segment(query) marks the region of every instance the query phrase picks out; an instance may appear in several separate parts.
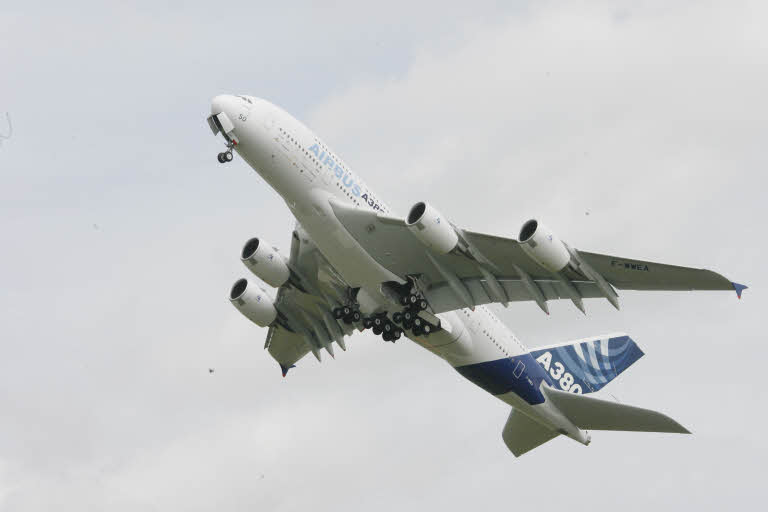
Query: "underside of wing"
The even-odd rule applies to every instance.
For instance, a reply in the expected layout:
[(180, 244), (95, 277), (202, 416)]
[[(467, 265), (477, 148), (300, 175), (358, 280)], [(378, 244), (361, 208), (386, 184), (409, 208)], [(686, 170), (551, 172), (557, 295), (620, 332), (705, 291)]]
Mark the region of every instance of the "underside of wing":
[(310, 352), (310, 346), (308, 341), (303, 334), (293, 332), (278, 326), (272, 326), (269, 329), (265, 346), (268, 350), (270, 354), (280, 365), (284, 377), (290, 368), (294, 367), (296, 363), (308, 353)]
[[(334, 269), (321, 254), (301, 226), (298, 223), (293, 234), (290, 255), (286, 262), (291, 275), (278, 289), (274, 300), (269, 299), (264, 292), (256, 296), (256, 303), (270, 303), (263, 308), (273, 307), (275, 312), (265, 318), (269, 323), (269, 329), (264, 347), (280, 365), (284, 376), (300, 359), (310, 352), (320, 361), (322, 351), (334, 356), (334, 344), (346, 351), (345, 336), (352, 334), (354, 325), (333, 314), (348, 302), (349, 288)], [(247, 304), (240, 304), (237, 299), (230, 297), (234, 305), (248, 316)], [(265, 319), (253, 317), (254, 322), (260, 325), (259, 321)]]
[[(445, 281), (440, 281), (430, 286), (423, 294), (436, 313), (456, 310), (467, 306), (466, 301), (452, 289), (451, 285)], [(482, 277), (462, 279), (462, 283), (472, 299), (471, 305), (474, 306), (499, 302), (493, 295), (489, 282)], [(525, 282), (518, 278), (502, 278), (496, 278), (504, 293), (505, 302), (518, 302), (535, 300)], [(542, 295), (544, 302), (552, 300), (571, 299), (570, 289), (560, 281), (552, 279), (539, 279), (534, 281)], [(604, 296), (594, 283), (586, 281), (572, 281), (571, 283), (577, 290), (581, 298), (599, 298)]]
[(677, 290), (682, 291), (705, 290), (736, 290), (738, 285), (712, 270), (684, 267), (580, 251), (579, 254), (599, 273), (609, 282), (618, 289), (639, 290)]
[[(547, 313), (547, 300), (569, 299), (584, 312), (582, 299), (600, 297), (619, 307), (617, 289), (650, 290), (735, 290), (740, 295), (744, 286), (732, 283), (724, 277), (709, 270), (682, 267), (579, 251), (568, 246), (534, 220), (526, 224), (533, 227), (526, 233), (526, 226), (520, 234), (526, 236), (525, 242), (460, 229), (446, 221), (436, 211), (432, 212), (433, 225), (411, 219), (401, 219), (351, 207), (338, 203), (332, 203), (335, 215), (357, 242), (382, 266), (403, 279), (417, 279), (433, 313), (490, 303), (504, 303), (519, 301), (534, 301)], [(419, 203), (421, 218), (428, 217), (430, 212), (428, 204)]]

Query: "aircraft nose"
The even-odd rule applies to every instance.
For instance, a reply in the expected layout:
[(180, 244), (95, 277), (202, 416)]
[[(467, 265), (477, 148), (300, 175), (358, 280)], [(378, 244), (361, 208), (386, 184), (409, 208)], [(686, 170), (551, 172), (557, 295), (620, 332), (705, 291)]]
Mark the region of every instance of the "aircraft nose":
[(211, 114), (216, 115), (225, 111), (228, 103), (230, 102), (231, 96), (229, 95), (217, 95), (212, 99), (211, 104)]

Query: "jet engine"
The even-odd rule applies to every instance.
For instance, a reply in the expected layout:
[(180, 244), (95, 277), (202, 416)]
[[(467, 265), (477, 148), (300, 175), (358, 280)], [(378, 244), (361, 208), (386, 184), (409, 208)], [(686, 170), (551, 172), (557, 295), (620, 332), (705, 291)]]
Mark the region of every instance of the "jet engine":
[(241, 259), (251, 272), (271, 286), (276, 288), (281, 286), (290, 278), (290, 271), (283, 257), (268, 243), (257, 238), (251, 238), (244, 246), (241, 253)]
[(558, 272), (565, 268), (571, 258), (570, 253), (564, 243), (547, 227), (534, 219), (531, 219), (522, 226), (519, 236), (519, 240), (521, 247), (526, 254), (533, 259), (543, 267), (552, 272)]
[(459, 241), (458, 236), (450, 222), (438, 211), (426, 202), (418, 202), (410, 210), (406, 220), (406, 224), (413, 234), (424, 244), (436, 252), (442, 254), (446, 254), (455, 249)]
[(275, 309), (273, 300), (258, 286), (249, 282), (244, 278), (240, 278), (232, 287), (229, 298), (232, 304), (246, 317), (256, 324), (262, 327), (266, 327), (272, 324), (275, 320), (277, 316), (277, 310)]

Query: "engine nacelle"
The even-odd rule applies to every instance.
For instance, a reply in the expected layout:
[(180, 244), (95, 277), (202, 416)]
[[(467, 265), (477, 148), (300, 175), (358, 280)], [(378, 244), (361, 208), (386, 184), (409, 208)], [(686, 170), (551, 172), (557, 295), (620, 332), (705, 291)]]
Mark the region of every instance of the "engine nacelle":
[(242, 314), (261, 327), (266, 327), (272, 324), (277, 317), (277, 311), (271, 298), (257, 285), (250, 283), (244, 278), (240, 278), (232, 287), (229, 298), (231, 302)]
[(414, 205), (409, 212), (406, 221), (407, 226), (416, 237), (428, 247), (440, 254), (446, 254), (452, 251), (459, 244), (458, 236), (453, 227), (444, 216), (432, 206), (424, 202), (419, 202)]
[(251, 272), (271, 286), (276, 288), (281, 286), (290, 278), (290, 271), (283, 257), (268, 243), (257, 238), (251, 238), (244, 246), (241, 253), (241, 259)]
[(522, 226), (519, 237), (520, 246), (526, 254), (548, 270), (552, 272), (558, 272), (567, 266), (571, 258), (570, 253), (564, 243), (548, 228), (534, 219), (531, 219)]

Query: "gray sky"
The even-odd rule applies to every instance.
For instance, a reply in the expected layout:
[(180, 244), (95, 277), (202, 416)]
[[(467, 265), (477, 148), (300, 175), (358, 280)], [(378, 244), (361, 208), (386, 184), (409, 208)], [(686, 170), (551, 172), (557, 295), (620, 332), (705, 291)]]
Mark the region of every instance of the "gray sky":
[[(330, 4), (145, 2), (136, 8), (77, 2), (14, 2), (0, 7), (0, 134), (7, 134), (3, 113), (9, 111), (15, 133), (0, 146), (0, 414), (0, 511), (269, 510), (463, 510), (489, 507), (612, 510), (682, 509), (719, 510), (757, 503), (765, 496), (766, 424), (765, 241), (768, 116), (768, 10), (762, 2), (591, 2), (471, 2), (471, 8), (409, 2)], [(535, 214), (579, 249), (710, 268), (751, 286), (740, 302), (731, 293), (622, 294), (622, 312), (603, 301), (588, 301), (586, 318), (567, 302), (553, 304), (548, 318), (533, 304), (516, 304), (499, 314), (529, 347), (621, 330), (630, 334), (648, 354), (606, 389), (624, 402), (665, 411), (694, 432), (693, 436), (596, 432), (589, 448), (559, 438), (516, 460), (499, 437), (509, 409), (416, 345), (359, 335), (332, 361), (303, 360), (286, 380), (262, 347), (265, 331), (249, 323), (225, 300), (230, 283), (247, 272), (237, 258), (243, 241), (258, 235), (287, 250), (293, 221), (279, 197), (240, 160), (222, 167), (214, 159), (221, 146), (205, 125), (211, 96), (225, 92), (254, 94), (277, 103), (308, 123), (398, 212), (425, 198), (465, 228), (514, 237), (523, 221)]]

